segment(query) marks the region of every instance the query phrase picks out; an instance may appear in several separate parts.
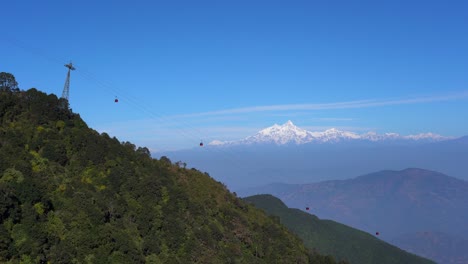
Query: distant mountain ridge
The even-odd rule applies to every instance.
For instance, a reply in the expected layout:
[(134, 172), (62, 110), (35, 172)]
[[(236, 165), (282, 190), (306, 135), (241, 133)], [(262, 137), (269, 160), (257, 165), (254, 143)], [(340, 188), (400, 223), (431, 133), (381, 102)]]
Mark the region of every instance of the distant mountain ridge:
[[(314, 214), (321, 218), (330, 219), (369, 232), (380, 231), (380, 238), (390, 241), (395, 241), (397, 246), (419, 255), (432, 258), (443, 263), (468, 263), (468, 258), (464, 252), (454, 245), (450, 237), (459, 237), (461, 242), (468, 240), (468, 182), (451, 177), (437, 172), (413, 168), (397, 171), (387, 170), (369, 174), (346, 180), (334, 180), (308, 184), (273, 184), (238, 192), (239, 195), (270, 194), (279, 198), (291, 207), (304, 209), (307, 205)], [(430, 236), (439, 240), (435, 243), (413, 242), (419, 240), (406, 234), (446, 234)], [(451, 250), (446, 252), (440, 252), (439, 248), (446, 248)], [(448, 258), (455, 262), (445, 262)]]
[[(430, 231), (431, 229), (451, 234), (468, 237), (468, 226), (464, 224), (468, 219), (468, 182), (436, 172), (417, 168), (411, 168), (399, 171), (387, 170), (369, 174), (346, 180), (332, 180), (306, 184), (272, 184), (251, 188), (237, 192), (242, 196), (268, 193), (278, 197), (291, 207), (300, 208), (307, 206), (311, 207), (318, 216), (338, 221), (368, 231), (384, 228), (388, 230), (383, 235), (396, 235), (417, 231)], [(413, 230), (412, 225), (417, 223), (418, 230)], [(404, 223), (401, 227), (397, 222)]]
[(214, 140), (207, 145), (216, 146), (245, 145), (268, 143), (279, 145), (291, 144), (324, 143), (333, 143), (357, 140), (374, 142), (403, 140), (404, 141), (422, 141), (433, 142), (446, 140), (454, 138), (447, 137), (432, 133), (423, 133), (415, 135), (410, 135), (404, 136), (397, 133), (392, 133), (378, 134), (374, 132), (369, 132), (362, 134), (346, 131), (342, 131), (334, 128), (319, 132), (312, 132), (295, 126), (292, 121), (288, 120), (285, 124), (281, 125), (275, 124), (258, 132), (257, 134), (238, 141), (224, 141)]
[(432, 261), (413, 255), (383, 241), (376, 236), (330, 220), (323, 220), (310, 213), (296, 209), (288, 208), (280, 199), (267, 194), (262, 195), (257, 195), (244, 198), (245, 201), (252, 203), (257, 207), (263, 209), (269, 214), (278, 217), (282, 223), (301, 238), (309, 249), (314, 249), (322, 254), (331, 255), (338, 260), (347, 260), (351, 263), (367, 264), (376, 263), (382, 264), (407, 263), (433, 263)]
[[(336, 143), (313, 143), (296, 144), (288, 138), (281, 142), (291, 142), (280, 145), (271, 140), (257, 143), (244, 144), (240, 142), (222, 144), (215, 146), (207, 146), (203, 148), (190, 149), (154, 154), (167, 156), (174, 160), (182, 160), (190, 166), (203, 169), (225, 183), (232, 189), (244, 189), (248, 187), (259, 186), (275, 182), (302, 183), (309, 183), (332, 179), (337, 180), (384, 169), (399, 170), (407, 168), (423, 168), (434, 171), (438, 171), (460, 179), (468, 180), (468, 136), (452, 139), (435, 141), (425, 140), (388, 140), (376, 141), (353, 139), (343, 140)], [(296, 134), (300, 135), (301, 130)]]

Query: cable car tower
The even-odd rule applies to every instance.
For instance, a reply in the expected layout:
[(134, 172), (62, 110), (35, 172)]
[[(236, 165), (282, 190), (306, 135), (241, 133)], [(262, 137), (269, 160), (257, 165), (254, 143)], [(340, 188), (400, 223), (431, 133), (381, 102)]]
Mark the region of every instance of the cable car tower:
[(72, 62), (71, 62), (68, 64), (63, 65), (68, 68), (67, 78), (66, 79), (62, 95), (61, 99), (62, 98), (63, 98), (67, 100), (68, 102), (69, 98), (69, 94), (70, 78), (70, 72), (75, 69), (72, 64)]

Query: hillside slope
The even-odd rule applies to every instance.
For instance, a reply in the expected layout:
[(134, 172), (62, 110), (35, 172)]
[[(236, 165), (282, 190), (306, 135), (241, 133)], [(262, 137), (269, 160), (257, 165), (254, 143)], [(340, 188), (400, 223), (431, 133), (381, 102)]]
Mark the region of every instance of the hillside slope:
[[(462, 240), (468, 240), (468, 182), (451, 177), (437, 172), (413, 168), (399, 171), (382, 171), (365, 175), (348, 180), (328, 181), (316, 183), (291, 185), (287, 184), (273, 184), (240, 192), (242, 196), (267, 193), (277, 196), (290, 207), (304, 209), (307, 205), (319, 218), (331, 219), (370, 233), (380, 231), (380, 238), (390, 242), (397, 242), (397, 246), (419, 255), (433, 258), (437, 261), (451, 259), (455, 261), (443, 263), (468, 263), (465, 250), (455, 245), (459, 244), (457, 239), (451, 242), (452, 238), (458, 237)], [(418, 239), (412, 239), (406, 235), (417, 233), (444, 234), (439, 239), (439, 235), (433, 236), (418, 236)], [(431, 242), (431, 238), (436, 238), (437, 242)]]
[(300, 240), (272, 218), (230, 193), (223, 184), (194, 169), (188, 170), (172, 164), (168, 158), (157, 160), (151, 158), (147, 148), (139, 148), (128, 142), (122, 143), (106, 134), (100, 134), (89, 128), (79, 116), (68, 109), (66, 101), (57, 99), (56, 95), (47, 95), (34, 89), (26, 91), (0, 91), (0, 262), (5, 263), (308, 263), (323, 257), (310, 255)]
[(437, 231), (462, 237), (468, 237), (468, 227), (466, 223), (468, 219), (468, 182), (451, 177), (437, 172), (420, 169), (412, 168), (399, 171), (382, 171), (361, 176), (352, 179), (305, 184), (289, 185), (283, 187), (279, 184), (256, 188), (241, 193), (248, 195), (264, 193), (268, 193), (278, 197), (291, 207), (302, 208), (306, 206), (312, 207), (315, 213), (322, 218), (335, 220), (369, 232), (379, 230), (388, 238), (408, 233), (430, 231)]
[(257, 195), (244, 198), (244, 200), (253, 204), (259, 208), (265, 210), (268, 214), (279, 217), (280, 221), (303, 240), (306, 246), (323, 254), (329, 254), (338, 259), (345, 259), (352, 263), (358, 263), (362, 264), (369, 263), (391, 264), (400, 263), (434, 263), (428, 260), (406, 252), (379, 239), (367, 233), (330, 220), (321, 220), (315, 216), (297, 209), (290, 209), (279, 199), (270, 195)]

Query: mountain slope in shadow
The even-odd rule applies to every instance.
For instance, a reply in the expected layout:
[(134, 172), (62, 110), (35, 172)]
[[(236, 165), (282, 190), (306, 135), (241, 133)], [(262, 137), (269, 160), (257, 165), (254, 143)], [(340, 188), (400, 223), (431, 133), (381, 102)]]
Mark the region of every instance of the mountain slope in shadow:
[(330, 220), (322, 220), (315, 216), (297, 209), (290, 209), (279, 199), (270, 195), (257, 195), (244, 198), (244, 200), (253, 204), (257, 207), (263, 209), (269, 214), (278, 217), (283, 225), (287, 226), (290, 230), (302, 238), (306, 246), (311, 249), (315, 250), (322, 254), (329, 254), (340, 260), (347, 260), (351, 263), (379, 263), (383, 264), (408, 263), (433, 263), (431, 261), (404, 251), (377, 238), (370, 234)]

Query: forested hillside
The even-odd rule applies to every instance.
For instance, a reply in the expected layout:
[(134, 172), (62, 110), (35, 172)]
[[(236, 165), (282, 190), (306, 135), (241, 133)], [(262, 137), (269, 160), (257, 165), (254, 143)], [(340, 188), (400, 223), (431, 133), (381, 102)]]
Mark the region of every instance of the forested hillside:
[(279, 199), (271, 195), (256, 195), (244, 198), (247, 201), (264, 210), (269, 214), (278, 217), (281, 222), (301, 238), (302, 238), (306, 246), (322, 253), (332, 255), (338, 259), (347, 259), (350, 263), (371, 264), (377, 263), (381, 264), (410, 263), (414, 264), (421, 263), (425, 263), (429, 264), (434, 262), (404, 251), (381, 240), (367, 233), (330, 220), (322, 220), (315, 216), (297, 209), (290, 209)]
[(205, 173), (196, 170), (179, 167), (166, 158), (152, 159), (148, 150), (95, 131), (89, 128), (79, 115), (70, 111), (66, 101), (33, 89), (23, 92), (3, 84), (0, 90), (0, 261), (4, 263), (334, 263), (332, 258), (309, 253), (299, 238), (291, 233), (274, 218), (231, 194), (222, 183), (215, 181)]

